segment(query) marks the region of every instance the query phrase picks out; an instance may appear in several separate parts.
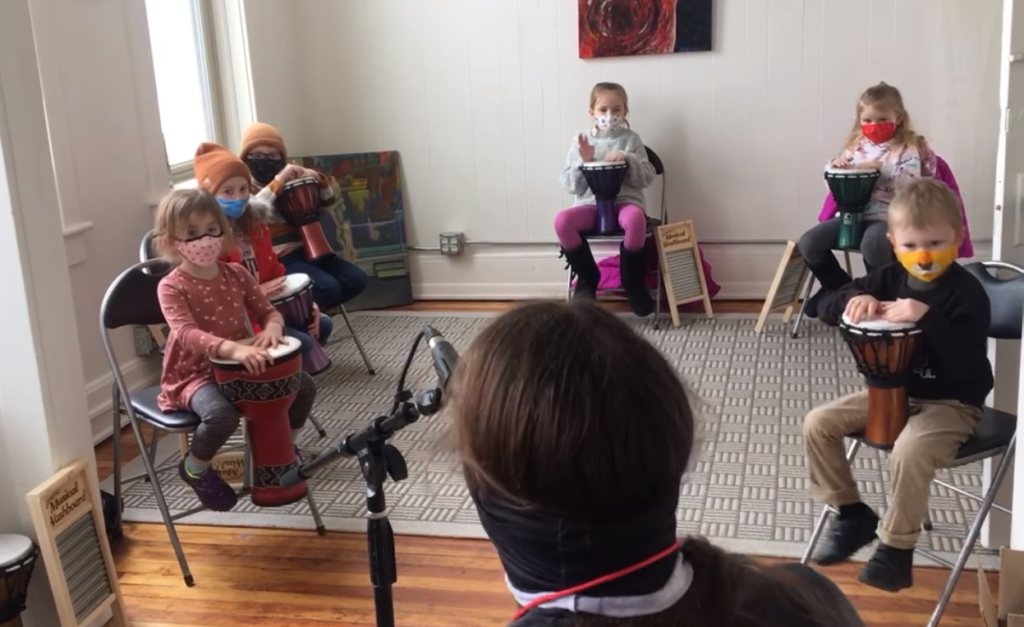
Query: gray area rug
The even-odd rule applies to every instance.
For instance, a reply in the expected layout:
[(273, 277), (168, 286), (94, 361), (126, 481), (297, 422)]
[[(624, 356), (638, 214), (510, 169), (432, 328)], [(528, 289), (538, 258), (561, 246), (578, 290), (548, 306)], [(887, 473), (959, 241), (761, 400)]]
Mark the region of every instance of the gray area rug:
[[(770, 322), (760, 336), (754, 332), (754, 316), (724, 314), (711, 320), (689, 316), (677, 330), (667, 319), (657, 331), (648, 320), (625, 317), (642, 336), (660, 349), (704, 402), (698, 452), (682, 487), (677, 522), (679, 534), (702, 534), (727, 549), (759, 556), (800, 557), (810, 536), (818, 509), (811, 501), (801, 428), (803, 416), (814, 406), (863, 387), (848, 350), (836, 331), (812, 320), (803, 324), (801, 338), (792, 339), (781, 321)], [(364, 312), (351, 315), (354, 325), (378, 372), (370, 377), (340, 319), (328, 348), (335, 365), (318, 379), (319, 395), (314, 414), (329, 433), (323, 440), (308, 426), (298, 444), (307, 458), (355, 430), (389, 407), (398, 377), (413, 338), (428, 323), (438, 329), (461, 351), (490, 320), (489, 314)], [(431, 416), (405, 428), (391, 440), (408, 461), (409, 479), (385, 484), (390, 518), (396, 533), (461, 538), (485, 538), (460, 473), (457, 459), (441, 442), (448, 426), (443, 419)], [(353, 458), (322, 470), (309, 482), (328, 530), (355, 532), (365, 531), (365, 485)], [(929, 506), (935, 530), (922, 535), (920, 544), (953, 560), (978, 509), (975, 502), (933, 485)], [(313, 529), (313, 523), (305, 501), (281, 508), (258, 508), (245, 499), (229, 513), (203, 512), (181, 520), (179, 524)], [(855, 474), (867, 504), (884, 511), (890, 479), (884, 454), (863, 447), (855, 462)], [(160, 522), (159, 512), (148, 485), (140, 482), (126, 490), (124, 520), (139, 522)], [(193, 493), (170, 471), (162, 479), (171, 511), (183, 511), (198, 505)], [(436, 384), (428, 353), (422, 345), (406, 381), (411, 389), (428, 389)], [(980, 463), (946, 472), (949, 482), (977, 495), (983, 483)], [(177, 438), (164, 438), (157, 451), (159, 460), (178, 459)], [(126, 476), (143, 470), (138, 458), (126, 467)], [(982, 551), (988, 564), (991, 552)]]

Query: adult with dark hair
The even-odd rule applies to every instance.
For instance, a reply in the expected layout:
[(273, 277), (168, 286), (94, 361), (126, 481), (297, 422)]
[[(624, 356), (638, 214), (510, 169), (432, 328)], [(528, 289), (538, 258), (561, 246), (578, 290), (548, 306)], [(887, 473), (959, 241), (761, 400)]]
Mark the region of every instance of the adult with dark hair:
[(743, 556), (726, 553), (700, 538), (677, 540), (675, 515), (680, 485), (694, 446), (695, 418), (685, 387), (665, 358), (618, 317), (585, 300), (568, 304), (541, 303), (522, 306), (497, 318), (481, 333), (459, 363), (450, 384), (446, 410), (453, 420), (454, 438), (483, 527), (498, 550), (509, 588), (521, 608), (511, 623), (515, 627), (755, 627), (864, 627), (855, 610), (837, 587), (814, 570), (797, 564), (763, 566)]

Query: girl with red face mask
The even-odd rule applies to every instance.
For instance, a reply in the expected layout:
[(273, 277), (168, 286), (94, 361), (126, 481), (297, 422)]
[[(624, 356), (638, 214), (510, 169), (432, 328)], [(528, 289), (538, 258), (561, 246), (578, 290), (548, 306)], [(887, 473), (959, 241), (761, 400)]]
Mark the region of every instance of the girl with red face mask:
[[(865, 223), (860, 248), (866, 268), (878, 268), (896, 260), (887, 236), (886, 222), (889, 204), (902, 184), (911, 179), (934, 176), (936, 159), (924, 138), (914, 131), (900, 92), (897, 88), (882, 82), (869, 88), (858, 97), (855, 121), (841, 154), (827, 165), (827, 169), (852, 169), (877, 170), (880, 174), (865, 213)], [(816, 318), (819, 297), (843, 287), (852, 279), (838, 262), (833, 253), (838, 240), (841, 219), (837, 217), (812, 227), (799, 239), (799, 249), (809, 269), (821, 285), (821, 289), (806, 303), (804, 314)]]

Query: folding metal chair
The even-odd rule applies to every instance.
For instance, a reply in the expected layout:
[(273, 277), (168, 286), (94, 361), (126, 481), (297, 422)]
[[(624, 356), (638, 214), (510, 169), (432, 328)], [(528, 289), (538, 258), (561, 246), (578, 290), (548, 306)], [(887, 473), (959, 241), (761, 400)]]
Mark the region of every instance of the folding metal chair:
[[(993, 509), (1012, 515), (1012, 510), (993, 502), (1012, 463), (1015, 451), (1017, 416), (986, 406), (973, 436), (961, 446), (951, 469), (1001, 455), (988, 489), (980, 498), (948, 482), (935, 479), (935, 483), (950, 491), (979, 503), (979, 510), (956, 561), (951, 562), (927, 550), (917, 549), (918, 553), (952, 570), (927, 627), (937, 627), (977, 541), (989, 512)], [(1021, 340), (1024, 311), (1024, 268), (998, 261), (971, 263), (963, 267), (980, 280), (991, 302), (990, 339)], [(829, 520), (837, 511), (831, 506), (824, 506), (801, 562), (806, 564), (810, 559)], [(847, 451), (847, 460), (851, 465), (861, 445), (873, 446), (859, 434), (851, 436), (852, 442)], [(1001, 279), (990, 273), (994, 270), (1006, 270), (1015, 274), (1011, 279)], [(922, 527), (930, 532), (933, 526), (927, 514)]]
[[(647, 239), (651, 236), (657, 227), (667, 222), (667, 202), (666, 193), (667, 181), (662, 160), (650, 147), (645, 146), (648, 159), (654, 167), (656, 174), (662, 177), (662, 188), (659, 217), (655, 218), (647, 216), (646, 233)], [(625, 232), (620, 230), (614, 233), (602, 234), (593, 231), (579, 234), (589, 242), (623, 242)], [(661, 267), (658, 263), (655, 270), (656, 280), (656, 287), (653, 291), (655, 302), (655, 311), (654, 326), (656, 330), (659, 326), (662, 302), (661, 293), (662, 286)], [(573, 286), (576, 276), (571, 266), (567, 266), (567, 287), (566, 300), (572, 300)], [(622, 288), (607, 289), (603, 288), (598, 290), (599, 294), (606, 293), (625, 293)]]
[[(126, 383), (113, 347), (110, 332), (126, 326), (165, 325), (157, 294), (158, 283), (173, 268), (163, 259), (152, 259), (136, 265), (123, 272), (109, 287), (101, 304), (99, 320), (101, 336), (114, 379), (112, 406), (114, 455), (113, 466), (114, 497), (119, 508), (123, 507), (122, 493), (124, 486), (145, 478), (150, 484), (186, 584), (192, 586), (194, 582), (174, 525), (175, 521), (206, 509), (199, 507), (174, 515), (169, 511), (159, 479), (160, 474), (176, 470), (176, 462), (169, 461), (156, 467), (157, 444), (161, 433), (189, 435), (202, 423), (197, 415), (184, 411), (165, 413), (158, 406), (159, 385), (130, 392)], [(140, 449), (145, 473), (123, 479), (121, 461), (121, 411), (127, 414)], [(250, 492), (251, 458), (249, 447), (243, 432), (243, 444), (234, 448), (244, 448), (244, 464), (243, 483), (239, 496)], [(322, 534), (326, 532), (311, 491), (306, 496), (317, 531)], [(142, 422), (154, 428), (151, 441), (147, 443), (142, 428)], [(221, 452), (230, 450), (230, 445)]]

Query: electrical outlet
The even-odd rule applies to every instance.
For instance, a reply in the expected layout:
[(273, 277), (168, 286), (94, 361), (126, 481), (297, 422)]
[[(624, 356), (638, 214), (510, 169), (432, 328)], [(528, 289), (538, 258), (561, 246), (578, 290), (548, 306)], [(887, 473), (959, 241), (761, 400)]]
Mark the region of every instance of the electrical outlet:
[(465, 242), (465, 237), (463, 233), (459, 232), (440, 233), (440, 251), (442, 255), (449, 256), (459, 256), (464, 252)]

